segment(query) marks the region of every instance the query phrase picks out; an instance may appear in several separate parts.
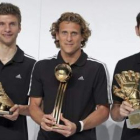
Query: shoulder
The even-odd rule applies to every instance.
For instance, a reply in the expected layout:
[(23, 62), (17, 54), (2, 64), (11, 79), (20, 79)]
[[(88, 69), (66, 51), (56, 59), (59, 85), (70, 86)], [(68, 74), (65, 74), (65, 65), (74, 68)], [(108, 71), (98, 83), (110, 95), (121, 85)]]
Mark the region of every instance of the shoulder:
[(135, 53), (137, 54), (134, 54), (125, 58), (122, 59), (117, 62), (116, 67), (116, 68), (125, 69), (129, 69), (133, 68), (133, 67), (138, 61), (139, 60), (140, 62), (139, 58), (140, 60), (140, 53)]
[(117, 62), (114, 72), (114, 74), (122, 72), (122, 71), (133, 70), (137, 71), (139, 66), (136, 64), (140, 63), (140, 53), (135, 53), (137, 54), (134, 54), (125, 58), (122, 59)]
[(93, 66), (98, 67), (102, 67), (106, 69), (106, 64), (103, 62), (94, 58), (88, 56), (87, 59), (87, 63), (92, 66), (95, 67)]
[(52, 57), (43, 58), (43, 59), (37, 61), (36, 64), (37, 65), (42, 65), (40, 66), (45, 65), (47, 64), (47, 65), (55, 63), (57, 59), (57, 55), (53, 55)]
[(29, 55), (24, 53), (24, 61), (23, 61), (25, 65), (31, 67), (31, 68), (35, 65), (36, 61), (37, 60), (33, 57)]
[(140, 56), (140, 53), (135, 53), (137, 54), (134, 54), (125, 58), (122, 59), (117, 62), (120, 63), (125, 63), (130, 62), (128, 63), (135, 62), (138, 56)]

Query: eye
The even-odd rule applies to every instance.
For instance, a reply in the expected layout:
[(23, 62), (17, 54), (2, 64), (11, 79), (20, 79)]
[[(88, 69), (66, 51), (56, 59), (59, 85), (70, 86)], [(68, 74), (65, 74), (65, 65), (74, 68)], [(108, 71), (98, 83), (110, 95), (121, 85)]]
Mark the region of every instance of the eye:
[(79, 33), (76, 32), (72, 32), (72, 36), (75, 36)]
[(5, 24), (2, 22), (0, 22), (0, 26), (3, 26)]
[(62, 31), (62, 34), (65, 35), (68, 33), (66, 31)]
[(15, 22), (11, 22), (10, 25), (11, 26), (16, 26), (16, 23)]

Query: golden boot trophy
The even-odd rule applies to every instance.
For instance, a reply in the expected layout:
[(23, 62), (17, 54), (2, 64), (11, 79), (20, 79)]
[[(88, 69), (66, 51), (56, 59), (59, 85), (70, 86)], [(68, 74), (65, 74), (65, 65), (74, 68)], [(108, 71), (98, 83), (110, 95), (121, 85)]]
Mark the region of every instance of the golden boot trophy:
[(9, 111), (10, 109), (14, 104), (12, 101), (5, 92), (2, 86), (1, 81), (0, 84), (0, 115), (9, 115), (13, 113)]
[(140, 88), (139, 90), (140, 86), (140, 73), (132, 71), (133, 70), (128, 70), (130, 71), (123, 71), (119, 74), (117, 74), (116, 73), (115, 78), (117, 82), (120, 87), (119, 89), (116, 85), (113, 85), (113, 93), (117, 96), (129, 102), (135, 110), (134, 112), (130, 113), (129, 117), (128, 115), (127, 126), (129, 128), (138, 128), (140, 125)]
[[(72, 71), (71, 67), (67, 64), (60, 64), (56, 66), (55, 69), (55, 75), (57, 80), (60, 81), (59, 88), (58, 86), (57, 94), (56, 98), (53, 112), (53, 116), (56, 120), (56, 124), (59, 124), (60, 120), (61, 111), (62, 107), (63, 101), (64, 96), (67, 85), (68, 80), (69, 80), (72, 75)], [(55, 125), (51, 126), (55, 129), (60, 129)]]

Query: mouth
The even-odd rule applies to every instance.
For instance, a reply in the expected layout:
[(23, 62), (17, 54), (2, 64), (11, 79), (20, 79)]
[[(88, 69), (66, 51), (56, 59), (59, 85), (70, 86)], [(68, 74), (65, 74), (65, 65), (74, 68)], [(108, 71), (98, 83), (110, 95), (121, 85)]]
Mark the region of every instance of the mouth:
[(67, 43), (64, 45), (71, 46), (74, 44), (67, 44)]
[(11, 37), (13, 35), (11, 34), (3, 34), (4, 37), (7, 38)]

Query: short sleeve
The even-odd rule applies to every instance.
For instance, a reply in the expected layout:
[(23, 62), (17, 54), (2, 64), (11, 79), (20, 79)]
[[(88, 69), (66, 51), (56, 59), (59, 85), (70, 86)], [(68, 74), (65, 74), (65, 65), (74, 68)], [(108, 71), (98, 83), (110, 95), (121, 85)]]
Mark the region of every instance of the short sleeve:
[(113, 86), (115, 86), (119, 87), (119, 86), (115, 78), (115, 74), (121, 73), (122, 69), (121, 71), (120, 61), (118, 61), (118, 63), (116, 65), (113, 76), (112, 89), (111, 87), (112, 93), (113, 102), (114, 101), (122, 102), (124, 100), (119, 97), (115, 95), (114, 96), (113, 90)]
[(41, 70), (41, 62), (40, 61), (35, 64), (32, 76), (31, 83), (31, 88), (29, 94), (30, 97), (43, 97), (44, 96), (43, 93), (43, 88), (41, 78), (41, 74), (40, 76)]
[(95, 103), (98, 104), (111, 104), (111, 99), (112, 99), (110, 91), (110, 87), (109, 76), (107, 68), (105, 64), (101, 64), (99, 67), (99, 68), (97, 72), (96, 78), (95, 79), (95, 83), (93, 88), (94, 90), (94, 95)]

